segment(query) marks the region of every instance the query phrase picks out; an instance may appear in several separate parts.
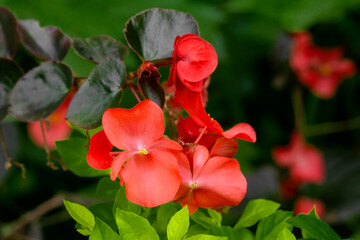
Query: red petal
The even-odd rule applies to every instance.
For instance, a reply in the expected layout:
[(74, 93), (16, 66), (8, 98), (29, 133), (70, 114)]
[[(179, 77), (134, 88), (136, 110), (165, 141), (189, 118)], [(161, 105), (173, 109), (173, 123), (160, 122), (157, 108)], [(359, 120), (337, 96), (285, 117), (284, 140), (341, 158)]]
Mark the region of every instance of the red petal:
[(211, 75), (217, 66), (218, 60), (216, 52), (213, 46), (209, 43), (203, 39), (196, 35), (192, 34), (187, 34), (179, 38), (176, 48), (177, 66), (177, 70), (178, 76), (182, 79), (186, 81), (193, 82), (201, 81)]
[(227, 139), (223, 137), (221, 137), (216, 140), (216, 141), (210, 152), (210, 157), (218, 156), (222, 156), (231, 158), (235, 156), (236, 153), (238, 148), (238, 144), (236, 139)]
[(319, 217), (321, 218), (324, 216), (325, 212), (325, 206), (323, 202), (321, 200), (309, 198), (307, 197), (300, 197), (295, 201), (294, 206), (294, 215), (297, 215), (301, 213), (308, 214), (315, 206), (315, 210)]
[(209, 159), (202, 169), (197, 179), (193, 179), (197, 182), (197, 188), (193, 190), (195, 202), (201, 207), (206, 208), (219, 208), (225, 206), (229, 206), (238, 205), (242, 200), (246, 194), (247, 184), (246, 180), (241, 171), (238, 163), (236, 159), (234, 159), (223, 157), (214, 157)]
[(209, 152), (207, 148), (203, 146), (199, 145), (195, 148), (193, 156), (193, 179), (195, 179), (198, 177), (199, 173), (209, 158)]
[(163, 136), (165, 130), (163, 113), (160, 107), (155, 103), (149, 100), (144, 100), (133, 108), (131, 109), (110, 109), (106, 110), (103, 116), (102, 121), (105, 133), (108, 138), (113, 145), (120, 149), (125, 150), (138, 151), (150, 145), (155, 141), (159, 139)]
[(183, 199), (190, 193), (191, 185), (193, 181), (192, 180), (192, 173), (188, 158), (187, 158), (185, 154), (181, 154), (177, 159), (178, 159), (179, 168), (179, 172), (182, 179), (181, 185), (180, 186), (174, 198), (175, 201)]
[(245, 123), (239, 123), (230, 129), (222, 133), (222, 134), (224, 137), (229, 139), (234, 138), (240, 139), (251, 142), (255, 142), (256, 140), (256, 134), (253, 128), (249, 124)]
[[(148, 154), (135, 154), (127, 163), (121, 172), (126, 188), (126, 194), (128, 199), (133, 202), (142, 206), (149, 207), (154, 207), (171, 201), (174, 197), (181, 183), (181, 179), (176, 155), (169, 151), (164, 151), (156, 149), (152, 149)], [(182, 154), (180, 151), (178, 154)]]
[(112, 145), (107, 138), (103, 130), (94, 134), (90, 140), (90, 144), (89, 151), (86, 158), (88, 163), (91, 167), (96, 169), (103, 170), (111, 167), (113, 159), (113, 158), (110, 153), (113, 146)]
[[(131, 159), (132, 155), (134, 155), (134, 153), (132, 152), (122, 152), (116, 157), (115, 157), (112, 163), (110, 177), (113, 181), (116, 179), (119, 174), (121, 169), (126, 161)], [(122, 178), (119, 179), (123, 180)]]
[(162, 149), (166, 150), (167, 149), (177, 150), (181, 151), (183, 149), (181, 145), (175, 141), (167, 138), (163, 138), (155, 142), (151, 145), (150, 145), (148, 149), (150, 152), (152, 148)]

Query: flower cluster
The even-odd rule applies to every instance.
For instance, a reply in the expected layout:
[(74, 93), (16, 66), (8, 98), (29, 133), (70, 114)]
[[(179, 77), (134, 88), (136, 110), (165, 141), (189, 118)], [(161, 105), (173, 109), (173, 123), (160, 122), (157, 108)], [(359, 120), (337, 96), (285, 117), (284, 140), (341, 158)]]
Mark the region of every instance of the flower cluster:
[(335, 93), (342, 80), (355, 74), (356, 68), (354, 62), (351, 60), (342, 58), (344, 53), (342, 48), (338, 47), (330, 49), (324, 49), (317, 46), (313, 45), (311, 35), (306, 32), (298, 33), (293, 35), (293, 45), (290, 60), (290, 66), (298, 77), (298, 80), (312, 91), (317, 96), (324, 99), (331, 98)]
[[(176, 38), (173, 51), (169, 78), (166, 84), (168, 112), (179, 113), (179, 109), (183, 109), (190, 115), (184, 118), (180, 115), (176, 116), (175, 123), (179, 136), (175, 135), (176, 141), (164, 136), (165, 127), (162, 109), (156, 104), (149, 100), (144, 100), (132, 109), (109, 109), (105, 111), (102, 120), (104, 130), (97, 133), (91, 138), (89, 151), (87, 157), (88, 164), (95, 169), (106, 169), (111, 167), (111, 179), (115, 180), (119, 176), (120, 183), (125, 185), (127, 198), (131, 201), (142, 206), (151, 207), (157, 206), (170, 201), (179, 201), (183, 206), (188, 205), (190, 214), (194, 212), (200, 207), (220, 210), (224, 207), (238, 205), (245, 196), (247, 188), (247, 182), (240, 169), (238, 161), (233, 158), (237, 150), (237, 138), (255, 143), (256, 135), (254, 130), (248, 123), (240, 123), (225, 132), (218, 122), (210, 117), (205, 110), (206, 92), (210, 77), (217, 65), (217, 54), (212, 45), (195, 34), (186, 34)], [(154, 65), (148, 63), (142, 65), (142, 73), (146, 67), (154, 73), (157, 71)], [(114, 146), (121, 151), (112, 151)]]

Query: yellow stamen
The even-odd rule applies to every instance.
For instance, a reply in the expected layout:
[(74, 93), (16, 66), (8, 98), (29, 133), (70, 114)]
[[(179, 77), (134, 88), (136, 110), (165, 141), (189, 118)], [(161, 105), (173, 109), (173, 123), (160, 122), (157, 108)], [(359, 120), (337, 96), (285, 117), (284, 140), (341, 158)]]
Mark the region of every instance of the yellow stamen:
[(144, 148), (138, 151), (140, 152), (137, 153), (142, 154), (146, 154), (144, 155), (148, 154), (148, 151)]
[(190, 185), (190, 191), (191, 191), (197, 188), (197, 184), (198, 183), (194, 182)]
[(212, 122), (213, 120), (215, 119), (211, 117), (209, 113), (208, 115), (211, 119)]

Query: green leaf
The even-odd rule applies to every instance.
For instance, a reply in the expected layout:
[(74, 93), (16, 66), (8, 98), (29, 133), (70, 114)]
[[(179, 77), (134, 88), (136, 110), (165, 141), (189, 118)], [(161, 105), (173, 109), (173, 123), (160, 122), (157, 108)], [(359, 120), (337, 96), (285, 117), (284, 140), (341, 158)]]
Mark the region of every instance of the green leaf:
[(229, 240), (239, 240), (237, 239), (246, 240), (254, 240), (255, 238), (254, 234), (249, 230), (247, 229), (242, 229), (236, 230), (228, 226), (224, 226), (220, 227), (213, 227), (209, 229), (207, 233), (212, 235), (219, 236), (224, 236), (228, 237)]
[(116, 209), (116, 221), (119, 231), (120, 235), (123, 240), (155, 240), (159, 239), (159, 238), (154, 228), (149, 224), (148, 220), (132, 212), (124, 211), (120, 209)]
[(156, 228), (158, 232), (161, 232), (166, 234), (167, 228), (168, 223), (171, 218), (178, 210), (179, 203), (173, 202), (169, 202), (165, 204), (159, 206), (156, 213)]
[(203, 227), (207, 229), (209, 229), (214, 226), (221, 226), (221, 218), (219, 223), (219, 217), (215, 218), (213, 218), (207, 214), (205, 214), (203, 209), (199, 209), (199, 210), (194, 213), (195, 214), (190, 215), (190, 217), (193, 221), (197, 223)]
[(53, 26), (48, 26), (41, 28), (38, 21), (34, 20), (23, 20), (18, 22), (18, 31), (20, 39), (27, 50), (32, 54), (42, 60), (62, 60), (66, 55), (71, 45), (71, 39), (57, 28)]
[(97, 63), (101, 62), (104, 58), (111, 57), (118, 58), (124, 61), (129, 52), (128, 48), (120, 42), (110, 37), (106, 36), (96, 36), (85, 39), (75, 38), (73, 40), (73, 47), (76, 53), (80, 56), (84, 58), (93, 62)]
[(114, 200), (117, 193), (120, 187), (120, 185), (119, 181), (113, 181), (107, 176), (108, 177), (103, 177), (99, 182), (96, 189), (96, 195), (110, 200)]
[(170, 220), (167, 226), (167, 234), (168, 240), (181, 240), (186, 233), (189, 227), (189, 211), (187, 206), (185, 206), (174, 215)]
[(99, 170), (91, 168), (87, 163), (86, 156), (88, 151), (85, 146), (88, 146), (88, 140), (85, 138), (81, 138), (77, 137), (75, 138), (71, 138), (66, 140), (56, 141), (55, 144), (61, 158), (63, 162), (69, 169), (72, 172), (76, 175), (82, 177), (94, 177), (98, 176), (109, 175), (110, 170)]
[(77, 222), (82, 225), (83, 228), (91, 233), (94, 227), (95, 223), (95, 218), (93, 214), (85, 207), (79, 204), (75, 203), (65, 200), (63, 200), (66, 208), (71, 217)]
[(296, 240), (296, 237), (292, 234), (290, 230), (286, 228), (285, 228), (278, 234), (277, 239), (278, 240)]
[[(19, 67), (14, 61), (3, 58), (0, 58), (0, 97), (1, 95), (0, 102), (0, 121), (7, 115), (8, 111), (9, 98), (9, 94), (12, 89), (17, 81), (23, 74), (22, 70)], [(0, 15), (2, 10), (0, 6)], [(1, 31), (1, 26), (0, 29)], [(1, 40), (1, 35), (0, 38)]]
[(18, 50), (19, 46), (19, 40), (18, 35), (16, 31), (16, 19), (14, 15), (6, 8), (4, 7), (0, 7), (0, 57), (9, 58), (14, 58)]
[(280, 204), (269, 200), (261, 199), (257, 199), (255, 200), (251, 200), (246, 206), (242, 215), (239, 220), (235, 225), (234, 228), (237, 229), (242, 228), (249, 227), (253, 225), (260, 220), (267, 217), (276, 211), (280, 206)]
[(112, 211), (113, 205), (108, 203), (98, 203), (96, 204), (90, 205), (88, 209), (92, 212), (95, 217), (101, 220), (105, 223), (115, 231), (117, 231), (117, 227), (114, 216)]
[(125, 81), (125, 74), (126, 72), (124, 63), (118, 59), (108, 58), (101, 62), (92, 72), (88, 79), (80, 88), (73, 98), (70, 104), (67, 112), (66, 119), (78, 126), (85, 129), (91, 129), (99, 127), (101, 125), (102, 115), (106, 109), (117, 107), (120, 103), (122, 92), (122, 88), (121, 88)]
[(218, 212), (212, 209), (207, 209), (207, 211), (209, 215), (214, 221), (217, 224), (215, 225), (221, 226), (222, 217), (221, 213)]
[(138, 87), (141, 93), (146, 99), (150, 99), (151, 100), (157, 104), (162, 108), (164, 106), (165, 102), (165, 91), (157, 79), (150, 76), (148, 77), (141, 77), (138, 81)]
[(148, 61), (157, 59), (168, 58), (172, 56), (174, 40), (175, 40), (176, 36), (180, 36), (189, 33), (199, 34), (198, 26), (195, 20), (189, 14), (173, 10), (153, 8), (153, 9), (146, 10), (134, 16), (126, 23), (125, 34), (126, 39), (129, 45), (136, 54), (142, 59), (148, 60)]
[(226, 240), (229, 238), (227, 237), (222, 237), (209, 235), (203, 234), (199, 234), (191, 237), (185, 239), (188, 240)]
[(121, 187), (117, 192), (115, 197), (115, 201), (113, 207), (113, 213), (115, 217), (117, 209), (121, 209), (126, 211), (130, 211), (140, 215), (141, 210), (141, 206), (138, 205), (129, 201), (128, 200), (126, 196), (126, 191), (125, 187)]
[(292, 217), (292, 212), (279, 210), (274, 213), (268, 217), (260, 221), (257, 227), (255, 238), (257, 240), (269, 240), (276, 239), (279, 233), (285, 228), (292, 230), (292, 226), (286, 222), (286, 221)]
[(89, 130), (86, 130), (79, 127), (70, 122), (68, 122), (68, 123), (72, 129), (73, 129), (84, 136), (86, 136), (87, 138), (88, 134), (90, 138), (96, 133), (104, 129), (103, 128), (102, 126), (101, 126), (97, 128)]
[(37, 121), (45, 119), (59, 107), (69, 92), (73, 82), (73, 76), (71, 71), (64, 63), (48, 61), (43, 63), (26, 74), (17, 82), (12, 91), (9, 99), (10, 107), (9, 111), (17, 118), (24, 121)]
[(308, 215), (300, 214), (295, 217), (288, 220), (287, 222), (300, 229), (307, 232), (308, 236), (308, 237), (312, 237), (317, 239), (320, 240), (327, 240), (329, 239), (334, 240), (341, 239), (336, 233), (334, 230), (329, 227), (326, 223), (319, 219), (315, 217)]
[(89, 240), (121, 240), (120, 236), (110, 228), (107, 224), (100, 220), (101, 219), (96, 218), (95, 225), (95, 226), (89, 238)]

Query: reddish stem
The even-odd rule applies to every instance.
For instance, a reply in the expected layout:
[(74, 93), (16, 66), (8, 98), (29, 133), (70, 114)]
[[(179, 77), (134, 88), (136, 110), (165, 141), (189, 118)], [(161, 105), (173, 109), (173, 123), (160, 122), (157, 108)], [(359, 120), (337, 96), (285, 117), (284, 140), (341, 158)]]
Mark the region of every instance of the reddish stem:
[(207, 126), (205, 126), (202, 130), (200, 134), (197, 138), (194, 143), (198, 143), (201, 139), (207, 129)]
[(137, 87), (136, 86), (132, 84), (128, 84), (127, 86), (128, 86), (135, 97), (139, 103), (142, 101), (137, 91)]

